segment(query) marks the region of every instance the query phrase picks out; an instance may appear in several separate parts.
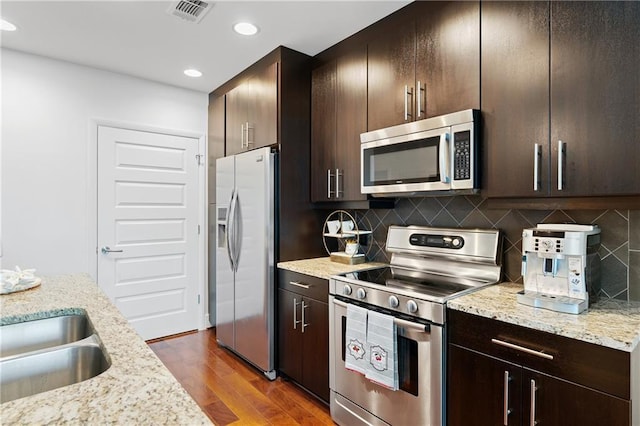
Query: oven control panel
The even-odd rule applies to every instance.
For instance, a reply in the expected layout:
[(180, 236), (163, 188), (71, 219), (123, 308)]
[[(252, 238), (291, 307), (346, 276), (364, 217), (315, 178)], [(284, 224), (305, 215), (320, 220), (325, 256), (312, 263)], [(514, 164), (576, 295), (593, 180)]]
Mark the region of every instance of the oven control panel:
[(378, 288), (373, 285), (361, 285), (341, 281), (331, 278), (329, 292), (331, 294), (362, 303), (401, 313), (409, 316), (421, 318), (437, 324), (444, 324), (445, 319), (444, 316), (445, 309), (443, 304), (419, 299), (412, 296), (400, 294), (396, 291), (393, 292)]
[(412, 233), (409, 238), (409, 242), (412, 246), (431, 247), (455, 249), (461, 249), (464, 245), (464, 238), (456, 235), (442, 235), (432, 234)]

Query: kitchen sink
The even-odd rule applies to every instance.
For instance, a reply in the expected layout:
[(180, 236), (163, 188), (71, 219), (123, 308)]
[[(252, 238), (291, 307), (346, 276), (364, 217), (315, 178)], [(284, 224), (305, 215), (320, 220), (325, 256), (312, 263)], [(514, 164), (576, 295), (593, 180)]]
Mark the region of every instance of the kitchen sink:
[(100, 346), (94, 343), (90, 344), (73, 344), (55, 349), (32, 353), (0, 360), (0, 402), (5, 402), (87, 380), (100, 374), (108, 369), (110, 364)]
[(22, 322), (0, 326), (0, 404), (9, 401), (88, 380), (106, 371), (111, 364), (100, 339), (86, 314), (78, 313)]
[(0, 358), (66, 344), (86, 338), (94, 333), (93, 327), (85, 314), (72, 314), (16, 323), (0, 327)]

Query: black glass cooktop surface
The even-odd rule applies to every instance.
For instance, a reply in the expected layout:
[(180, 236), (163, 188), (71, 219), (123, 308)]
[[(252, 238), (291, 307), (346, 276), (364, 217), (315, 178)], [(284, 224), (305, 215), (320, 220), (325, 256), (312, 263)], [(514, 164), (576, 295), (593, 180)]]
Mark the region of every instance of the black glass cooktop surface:
[(370, 283), (382, 286), (386, 286), (389, 290), (397, 289), (440, 298), (445, 298), (488, 283), (479, 282), (462, 277), (449, 276), (426, 271), (419, 271), (394, 267), (385, 267), (376, 269), (340, 274), (348, 279), (358, 281), (363, 284)]

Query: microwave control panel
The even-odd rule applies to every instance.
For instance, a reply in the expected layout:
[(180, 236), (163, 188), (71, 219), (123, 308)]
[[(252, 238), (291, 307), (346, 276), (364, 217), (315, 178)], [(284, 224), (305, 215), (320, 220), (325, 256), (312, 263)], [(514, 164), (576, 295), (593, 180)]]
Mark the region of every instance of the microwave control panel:
[(468, 131), (463, 131), (454, 133), (453, 160), (454, 161), (453, 168), (453, 180), (466, 180), (471, 178), (471, 132), (467, 130)]

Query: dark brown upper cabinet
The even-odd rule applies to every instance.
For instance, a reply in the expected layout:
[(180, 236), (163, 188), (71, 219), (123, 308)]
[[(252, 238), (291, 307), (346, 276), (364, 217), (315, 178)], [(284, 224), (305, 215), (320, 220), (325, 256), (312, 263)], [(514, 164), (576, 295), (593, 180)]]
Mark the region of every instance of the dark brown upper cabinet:
[(480, 40), (480, 7), (478, 2), (417, 2), (411, 5), (411, 13), (394, 16), (378, 24), (377, 36), (368, 43), (368, 131), (470, 108), (478, 108), (480, 103)]
[(360, 134), (366, 131), (367, 115), (366, 111), (367, 91), (367, 62), (366, 45), (347, 53), (313, 70), (312, 74), (311, 179), (311, 196), (313, 202), (325, 202), (362, 201), (368, 198), (360, 192)]
[(481, 75), (484, 127), (486, 194), (490, 198), (521, 197), (530, 199), (544, 197), (562, 198), (568, 197), (636, 196), (640, 194), (640, 144), (638, 138), (640, 134), (640, 44), (640, 2), (482, 2), (482, 66)]
[(231, 155), (253, 149), (278, 143), (277, 132), (277, 104), (278, 82), (277, 62), (263, 68), (229, 91), (226, 95), (226, 155)]

